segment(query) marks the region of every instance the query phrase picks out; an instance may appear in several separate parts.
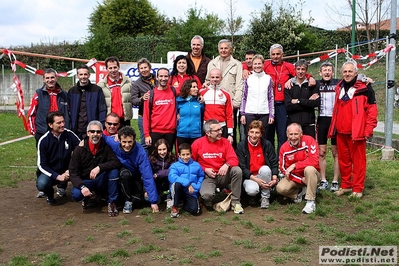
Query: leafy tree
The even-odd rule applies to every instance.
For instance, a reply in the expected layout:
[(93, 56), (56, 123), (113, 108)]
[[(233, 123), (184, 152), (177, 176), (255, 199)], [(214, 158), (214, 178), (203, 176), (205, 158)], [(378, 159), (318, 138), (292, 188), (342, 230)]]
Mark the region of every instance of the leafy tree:
[[(301, 48), (300, 46), (301, 42), (308, 33), (307, 30), (307, 26), (309, 22), (304, 21), (301, 16), (301, 12), (299, 12), (293, 7), (289, 5), (287, 7), (279, 6), (277, 10), (274, 10), (272, 5), (266, 3), (258, 15), (254, 13), (247, 32), (240, 43), (240, 46), (237, 50), (242, 54), (249, 49), (253, 49), (267, 57), (269, 53), (269, 47), (275, 43), (280, 43), (284, 48), (285, 54), (293, 54), (297, 50)], [(312, 49), (309, 46), (307, 50)]]
[(227, 31), (230, 35), (231, 41), (234, 46), (234, 38), (236, 33), (243, 27), (243, 23), (244, 21), (241, 16), (237, 16), (236, 18), (235, 13), (236, 9), (235, 4), (238, 2), (235, 0), (236, 1), (230, 0), (226, 1), (226, 4), (227, 2), (229, 8), (228, 17), (226, 20), (226, 25)]
[(204, 38), (206, 43), (205, 47), (213, 47), (209, 44), (208, 39), (216, 35), (220, 34), (224, 24), (223, 20), (220, 20), (217, 15), (212, 13), (208, 14), (206, 13), (202, 14), (202, 9), (198, 9), (196, 7), (192, 8), (187, 11), (187, 17), (184, 19), (178, 19), (174, 17), (171, 22), (171, 25), (164, 35), (167, 41), (169, 50), (177, 50), (188, 51), (190, 48), (190, 41), (194, 35), (199, 35)]
[(89, 19), (90, 21), (89, 29), (90, 33), (95, 34), (98, 27), (102, 25), (109, 25), (110, 32), (114, 37), (120, 37), (128, 35), (134, 37), (138, 35), (150, 35), (157, 32), (158, 27), (164, 23), (164, 17), (158, 14), (158, 11), (152, 6), (148, 0), (104, 0), (103, 4), (99, 4), (96, 9), (91, 15)]

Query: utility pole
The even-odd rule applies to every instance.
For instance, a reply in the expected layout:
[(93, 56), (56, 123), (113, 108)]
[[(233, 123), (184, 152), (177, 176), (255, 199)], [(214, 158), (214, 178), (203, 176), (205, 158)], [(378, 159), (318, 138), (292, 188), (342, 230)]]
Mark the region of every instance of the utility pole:
[(352, 28), (351, 41), (352, 45), (351, 50), (352, 55), (354, 55), (355, 51), (355, 43), (356, 23), (356, 0), (353, 0), (352, 3)]
[[(393, 118), (394, 103), (395, 85), (395, 59), (396, 49), (392, 48), (388, 55), (388, 64), (387, 83), (387, 87), (386, 91), (387, 95), (386, 108), (385, 134), (385, 146), (382, 151), (382, 160), (394, 160), (394, 150), (392, 147)], [(397, 0), (391, 0), (391, 10), (390, 27), (389, 44), (396, 48), (396, 28), (397, 6)]]

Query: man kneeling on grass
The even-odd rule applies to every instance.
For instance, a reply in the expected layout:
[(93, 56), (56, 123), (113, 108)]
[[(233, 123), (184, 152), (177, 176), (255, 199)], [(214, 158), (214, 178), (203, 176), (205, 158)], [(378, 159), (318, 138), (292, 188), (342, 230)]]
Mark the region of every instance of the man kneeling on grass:
[(87, 136), (84, 140), (83, 146), (78, 146), (74, 151), (69, 166), (70, 179), (73, 185), (72, 194), (72, 198), (77, 201), (82, 201), (82, 208), (87, 209), (92, 194), (92, 190), (96, 192), (96, 196), (103, 196), (108, 194), (108, 214), (112, 217), (117, 216), (118, 212), (115, 203), (118, 196), (118, 170), (121, 166), (120, 162), (109, 146), (108, 147), (102, 139), (103, 126), (100, 121), (94, 120), (87, 125)]
[(132, 213), (133, 209), (133, 205), (139, 202), (144, 198), (143, 183), (147, 193), (151, 206), (153, 212), (158, 212), (159, 210), (157, 203), (158, 201), (158, 194), (149, 159), (146, 152), (142, 146), (136, 142), (136, 132), (131, 126), (123, 126), (118, 132), (119, 142), (116, 142), (113, 137), (103, 135), (104, 140), (113, 150), (123, 166), (119, 173), (121, 189), (125, 200), (123, 211), (124, 214)]
[(171, 218), (177, 218), (179, 215), (179, 211), (178, 207), (180, 203), (183, 203), (183, 209), (191, 214), (195, 215), (200, 213), (200, 206), (198, 200), (198, 193), (204, 179), (204, 173), (200, 165), (191, 159), (191, 148), (189, 144), (183, 142), (178, 149), (179, 157), (178, 162), (176, 162), (171, 165), (168, 177), (170, 184), (170, 188), (173, 204), (171, 214)]

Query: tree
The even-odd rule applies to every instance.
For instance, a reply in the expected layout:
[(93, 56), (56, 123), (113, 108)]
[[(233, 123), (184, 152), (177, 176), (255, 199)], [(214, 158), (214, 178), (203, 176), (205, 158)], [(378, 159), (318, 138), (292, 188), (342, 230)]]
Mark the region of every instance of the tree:
[[(102, 60), (111, 55), (119, 56), (123, 51), (115, 45), (119, 38), (159, 34), (168, 23), (165, 16), (158, 14), (158, 11), (152, 6), (148, 0), (104, 0), (102, 4), (99, 4), (90, 16), (89, 29), (90, 34), (85, 45), (88, 55)], [(124, 40), (119, 43), (125, 43)]]
[[(366, 32), (366, 37), (368, 41), (375, 39), (379, 39), (380, 33), (381, 22), (388, 18), (390, 7), (390, 2), (385, 0), (356, 0), (356, 21), (358, 21), (363, 25)], [(352, 0), (346, 0), (345, 7), (327, 6), (333, 11), (332, 13), (339, 16), (333, 16), (329, 15), (330, 19), (340, 24), (344, 27), (348, 27), (346, 26), (352, 24), (348, 22), (352, 18), (351, 11), (353, 7), (353, 3)], [(377, 50), (377, 43), (374, 43), (373, 48), (371, 43), (369, 41), (368, 46), (368, 51), (370, 54), (373, 50)], [(337, 18), (339, 18), (337, 22)]]
[(230, 35), (232, 44), (234, 45), (234, 37), (237, 32), (240, 31), (243, 26), (243, 23), (244, 21), (241, 16), (239, 16), (235, 17), (235, 14), (236, 8), (234, 5), (238, 2), (235, 0), (228, 0), (227, 3), (229, 8), (228, 11), (228, 17), (226, 20), (226, 25), (227, 31)]
[[(284, 54), (292, 54), (296, 52), (296, 50), (316, 50), (317, 48), (312, 47), (310, 42), (304, 43), (303, 41), (310, 33), (308, 29), (308, 26), (311, 20), (307, 21), (303, 20), (301, 16), (301, 11), (298, 11), (293, 7), (289, 5), (285, 8), (282, 3), (275, 11), (271, 4), (265, 4), (263, 9), (258, 13), (252, 13), (252, 18), (248, 29), (237, 50), (242, 56), (245, 52), (245, 50), (252, 49), (265, 56), (269, 55), (269, 47), (275, 43), (280, 43), (284, 48)], [(302, 47), (307, 44), (307, 47)]]
[(148, 0), (104, 0), (103, 4), (99, 4), (96, 9), (91, 15), (89, 19), (90, 20), (89, 29), (90, 33), (95, 34), (98, 27), (102, 25), (109, 25), (110, 32), (114, 37), (130, 36), (134, 37), (138, 35), (150, 35), (156, 32), (159, 26), (164, 23), (164, 17), (158, 14), (158, 11), (152, 6)]
[[(192, 7), (186, 12), (188, 16), (184, 19), (179, 19), (174, 17), (172, 20), (171, 25), (165, 34), (166, 39), (169, 45), (169, 50), (179, 50), (186, 51), (190, 49), (190, 41), (194, 35), (199, 35), (204, 38), (206, 43), (209, 43), (208, 40), (216, 35), (219, 35), (221, 32), (224, 24), (223, 20), (220, 20), (217, 15), (213, 14), (202, 13), (202, 9), (197, 9), (197, 7)], [(212, 47), (207, 44), (206, 47)]]

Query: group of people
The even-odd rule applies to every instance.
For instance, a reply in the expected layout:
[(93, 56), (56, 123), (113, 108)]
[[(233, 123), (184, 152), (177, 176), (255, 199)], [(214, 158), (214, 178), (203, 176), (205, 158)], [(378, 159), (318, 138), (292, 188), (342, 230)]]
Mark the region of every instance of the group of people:
[[(339, 196), (351, 192), (351, 197), (362, 197), (366, 172), (366, 140), (371, 137), (377, 122), (377, 108), (373, 89), (364, 76), (358, 75), (356, 62), (346, 61), (341, 68), (342, 80), (333, 79), (333, 65), (327, 61), (320, 65), (321, 80), (317, 81), (307, 72), (308, 64), (303, 58), (294, 64), (283, 61), (283, 47), (277, 43), (270, 47), (270, 61), (252, 50), (247, 51), (244, 63), (233, 58), (231, 41), (224, 39), (218, 42), (219, 55), (211, 60), (203, 54), (204, 39), (196, 34), (191, 41), (191, 49), (186, 56), (176, 56), (171, 74), (167, 68), (160, 68), (155, 75), (147, 58), (140, 59), (137, 64), (140, 76), (134, 83), (121, 73), (118, 57), (109, 57), (104, 61), (108, 74), (97, 85), (90, 82), (90, 70), (85, 64), (77, 68), (78, 83), (67, 92), (63, 91), (57, 82), (57, 72), (48, 68), (43, 75), (44, 86), (35, 92), (29, 111), (30, 132), (35, 135), (38, 151), (37, 187), (39, 191), (38, 197), (45, 197), (50, 205), (55, 203), (53, 186), (57, 185), (57, 194), (61, 197), (66, 196), (66, 187), (69, 180), (72, 184), (72, 199), (81, 201), (83, 210), (90, 206), (93, 191), (97, 198), (108, 200), (108, 216), (118, 216), (116, 201), (122, 195), (124, 202), (123, 213), (131, 213), (135, 204), (144, 199), (150, 202), (153, 211), (158, 213), (161, 196), (166, 194), (166, 201), (172, 217), (178, 217), (181, 202), (184, 210), (195, 215), (201, 212), (199, 198), (208, 209), (212, 207), (217, 188), (231, 191), (231, 209), (238, 214), (245, 213), (241, 203), (242, 188), (249, 197), (249, 203), (267, 209), (270, 204), (270, 190), (275, 186), (278, 193), (296, 202), (307, 201), (302, 213), (313, 213), (316, 208), (316, 189), (329, 189)], [(334, 178), (330, 187), (326, 177), (327, 138), (331, 138), (334, 161)], [(133, 114), (131, 106), (138, 106), (139, 140), (136, 141), (136, 132), (130, 125)], [(277, 149), (273, 146), (277, 134)], [(341, 173), (341, 187), (337, 182)], [(179, 157), (176, 161), (173, 148)]]

